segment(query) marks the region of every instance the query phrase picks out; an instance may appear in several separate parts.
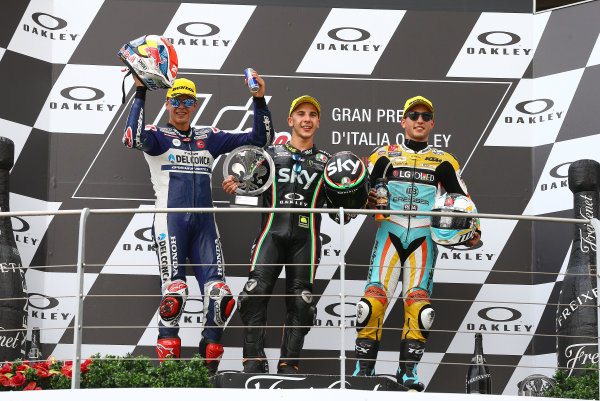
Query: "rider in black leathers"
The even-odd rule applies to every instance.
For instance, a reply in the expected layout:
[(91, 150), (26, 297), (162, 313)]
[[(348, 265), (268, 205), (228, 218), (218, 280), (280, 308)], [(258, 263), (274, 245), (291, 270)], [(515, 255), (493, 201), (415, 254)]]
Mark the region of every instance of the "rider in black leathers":
[[(268, 373), (268, 364), (265, 358), (264, 345), (267, 305), (274, 286), (283, 266), (286, 265), (286, 317), (278, 373), (298, 373), (299, 359), (305, 336), (315, 322), (316, 308), (312, 293), (313, 282), (320, 255), (320, 215), (307, 213), (269, 213), (262, 216), (261, 231), (254, 244), (249, 279), (238, 299), (238, 307), (245, 326), (243, 354), (244, 373)], [(302, 96), (292, 103), (288, 122), (292, 130), (292, 139), (284, 145), (276, 145), (266, 148), (274, 161), (276, 171), (273, 184), (263, 195), (263, 207), (286, 207), (306, 208), (323, 207), (327, 204), (323, 186), (323, 172), (330, 155), (316, 148), (313, 143), (314, 132), (319, 126), (320, 108), (316, 100), (309, 96)], [(231, 194), (237, 185), (231, 177), (223, 182), (223, 188)]]

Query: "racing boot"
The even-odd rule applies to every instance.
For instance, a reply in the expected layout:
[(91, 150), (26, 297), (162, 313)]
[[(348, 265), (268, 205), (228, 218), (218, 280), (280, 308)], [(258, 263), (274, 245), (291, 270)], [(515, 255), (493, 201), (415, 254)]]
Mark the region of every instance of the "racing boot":
[(172, 337), (168, 335), (164, 336), (159, 335), (157, 343), (156, 350), (158, 357), (159, 361), (162, 362), (167, 358), (180, 358), (181, 340), (178, 336)]
[(375, 365), (379, 347), (379, 341), (367, 338), (357, 338), (355, 344), (355, 355), (357, 359), (356, 368), (352, 376), (373, 376), (375, 372)]
[(423, 355), (425, 347), (425, 343), (417, 340), (401, 340), (400, 359), (399, 366), (396, 375), (397, 382), (408, 388), (407, 389), (421, 392), (425, 389), (425, 385), (418, 380), (417, 371), (417, 365)]
[(297, 365), (289, 364), (285, 362), (280, 362), (278, 366), (278, 374), (297, 374), (299, 373), (299, 369)]
[(203, 337), (199, 345), (199, 352), (200, 356), (204, 359), (208, 372), (210, 376), (214, 376), (217, 372), (220, 361), (224, 351), (222, 344), (213, 343)]
[(269, 372), (269, 366), (266, 357), (262, 352), (262, 358), (253, 358), (243, 359), (243, 373), (248, 373), (265, 374)]

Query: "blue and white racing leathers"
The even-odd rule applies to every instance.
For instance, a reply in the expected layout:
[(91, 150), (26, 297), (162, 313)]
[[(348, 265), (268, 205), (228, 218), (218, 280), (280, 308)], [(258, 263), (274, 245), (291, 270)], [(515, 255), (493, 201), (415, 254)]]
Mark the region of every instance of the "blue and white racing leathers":
[[(127, 147), (142, 150), (149, 167), (156, 198), (155, 207), (163, 208), (212, 207), (211, 180), (214, 160), (220, 155), (227, 153), (242, 145), (264, 146), (272, 142), (271, 115), (264, 98), (254, 98), (254, 126), (252, 132), (236, 134), (224, 132), (214, 128), (192, 128), (187, 131), (180, 131), (170, 124), (166, 127), (144, 126), (145, 90), (138, 90), (129, 114), (123, 141)], [(204, 323), (203, 338), (211, 342), (219, 342), (223, 331), (223, 327), (234, 306), (233, 298), (225, 282), (222, 250), (213, 214), (181, 213), (159, 213), (154, 216), (153, 235), (159, 261), (162, 298), (159, 313), (159, 338), (176, 338), (179, 330), (179, 322), (187, 294), (187, 286), (185, 282), (185, 267), (181, 264), (191, 263), (204, 298)]]

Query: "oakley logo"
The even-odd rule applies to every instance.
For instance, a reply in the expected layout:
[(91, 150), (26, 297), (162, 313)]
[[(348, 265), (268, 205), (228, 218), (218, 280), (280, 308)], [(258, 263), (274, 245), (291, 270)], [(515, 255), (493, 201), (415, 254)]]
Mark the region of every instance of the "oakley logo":
[[(30, 227), (29, 223), (20, 217), (13, 216), (12, 219), (13, 232), (25, 232), (29, 231)], [(18, 225), (14, 225), (15, 221), (18, 221), (19, 223)]]
[[(490, 307), (482, 309), (477, 313), (479, 317), (486, 320), (496, 322), (507, 322), (516, 320), (522, 317), (522, 313), (515, 309), (506, 307)], [(493, 310), (499, 310), (508, 312), (510, 314), (505, 318), (501, 319), (494, 318), (489, 316), (489, 312)]]
[(35, 26), (31, 26), (28, 24), (23, 24), (23, 31), (36, 35), (53, 40), (62, 40), (60, 41), (70, 40), (75, 41), (80, 34), (52, 32), (65, 28), (67, 26), (67, 22), (63, 19), (50, 15), (50, 14), (38, 12), (31, 15), (32, 20), (41, 27), (46, 29), (41, 29)]
[[(51, 30), (59, 30), (67, 26), (67, 22), (63, 19), (53, 16), (49, 14), (39, 12), (37, 13), (33, 13), (31, 17), (35, 23), (44, 28)], [(55, 23), (48, 25), (43, 22), (44, 20), (48, 21), (48, 18)]]
[(553, 108), (555, 104), (553, 100), (545, 98), (539, 99), (529, 100), (518, 103), (515, 107), (517, 111), (528, 116), (524, 117), (520, 116), (504, 116), (505, 123), (510, 124), (514, 123), (521, 124), (534, 124), (557, 120), (561, 119), (565, 111), (546, 112)]
[[(568, 167), (573, 162), (567, 162), (558, 165), (552, 168), (549, 173), (552, 177), (557, 178), (568, 178)], [(562, 170), (562, 174), (559, 170), (564, 167), (567, 167), (563, 169)]]
[[(341, 317), (340, 313), (336, 312), (335, 310), (340, 308), (341, 303), (337, 302), (339, 303), (336, 303), (330, 304), (325, 307), (325, 312), (333, 316), (337, 317)], [(345, 305), (345, 310), (346, 312), (350, 311), (351, 313), (350, 314), (345, 316), (345, 318), (351, 318), (355, 317), (356, 305), (355, 303), (346, 302)]]
[[(214, 36), (220, 32), (220, 28), (216, 25), (204, 22), (189, 22), (180, 25), (177, 27), (177, 31), (185, 35), (197, 37), (201, 37)], [(189, 28), (194, 25), (199, 25), (202, 27), (195, 29), (191, 29), (195, 32), (201, 31), (202, 33), (196, 33), (190, 32)], [(202, 32), (208, 30), (207, 32)]]
[(294, 201), (300, 201), (304, 200), (304, 197), (302, 195), (295, 193), (289, 193), (285, 195), (284, 194), (284, 198), (287, 200)]
[(152, 242), (151, 231), (151, 227), (145, 227), (147, 228), (142, 228), (135, 231), (134, 236), (140, 240), (150, 242)]
[(29, 293), (28, 305), (33, 308), (41, 310), (45, 310), (54, 308), (59, 305), (59, 301), (55, 298), (47, 296), (43, 294), (37, 293)]
[(354, 27), (340, 27), (328, 31), (327, 36), (337, 42), (344, 42), (342, 43), (317, 43), (316, 48), (320, 50), (347, 51), (356, 52), (362, 52), (379, 51), (381, 45), (369, 44), (359, 44), (356, 42), (362, 42), (370, 38), (371, 34), (367, 31), (363, 29)]
[(519, 35), (510, 32), (502, 31), (491, 31), (480, 34), (477, 38), (480, 42), (490, 46), (509, 46), (518, 43), (521, 39)]
[[(518, 103), (515, 107), (518, 111), (522, 113), (531, 115), (538, 114), (542, 113), (550, 109), (554, 106), (554, 102), (550, 99), (534, 99), (536, 100), (531, 100)], [(543, 103), (543, 107), (537, 111), (529, 111), (528, 106), (539, 102)]]
[(330, 38), (336, 40), (346, 42), (357, 42), (369, 39), (371, 35), (369, 32), (363, 29), (354, 27), (341, 27), (330, 30), (327, 34)]
[[(60, 93), (62, 96), (70, 100), (77, 101), (93, 101), (98, 100), (104, 97), (104, 92), (99, 89), (91, 87), (85, 86), (73, 86), (75, 87), (70, 87), (63, 89)], [(92, 91), (86, 95), (89, 96), (83, 96), (79, 93), (81, 90), (86, 91)], [(73, 91), (79, 91), (75, 93), (81, 97), (77, 97), (72, 94)]]
[(489, 31), (481, 34), (477, 36), (477, 40), (487, 46), (478, 48), (474, 47), (466, 47), (467, 54), (498, 55), (511, 55), (515, 56), (522, 55), (529, 55), (533, 49), (529, 48), (525, 48), (521, 45), (516, 47), (509, 47), (520, 42), (522, 37), (514, 33), (505, 31)]
[(183, 35), (194, 37), (192, 38), (180, 38), (176, 39), (172, 38), (168, 39), (170, 42), (179, 46), (194, 46), (227, 47), (231, 44), (231, 40), (217, 39), (212, 39), (208, 37), (214, 36), (220, 33), (221, 29), (217, 26), (213, 24), (204, 22), (190, 22), (179, 25), (176, 30)]

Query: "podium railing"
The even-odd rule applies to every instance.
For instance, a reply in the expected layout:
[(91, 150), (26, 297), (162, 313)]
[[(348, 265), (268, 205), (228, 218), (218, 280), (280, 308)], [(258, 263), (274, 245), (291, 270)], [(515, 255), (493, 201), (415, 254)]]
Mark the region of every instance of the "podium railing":
[[(73, 362), (72, 381), (71, 388), (75, 389), (80, 388), (80, 373), (83, 319), (84, 281), (87, 219), (91, 215), (119, 214), (196, 213), (332, 213), (339, 213), (342, 222), (345, 214), (366, 215), (373, 215), (382, 213), (377, 210), (354, 209), (298, 208), (232, 208), (167, 208), (145, 209), (130, 208), (112, 209), (91, 209), (47, 211), (0, 212), (0, 217), (50, 216), (67, 215), (79, 215), (79, 222), (77, 262), (77, 290), (75, 295), (77, 302), (74, 315)], [(600, 233), (600, 221), (596, 219), (583, 219), (483, 213), (474, 213), (472, 217), (495, 219), (548, 222), (574, 224), (591, 224), (597, 233)], [(345, 278), (346, 256), (344, 241), (344, 225), (339, 223), (340, 231), (340, 252), (338, 265), (340, 269), (340, 316), (346, 316), (345, 311), (346, 296), (345, 291)], [(345, 354), (345, 332), (348, 328), (343, 317), (340, 321), (340, 388), (344, 390), (346, 373), (345, 363), (347, 358)], [(464, 213), (440, 212), (398, 211), (385, 211), (391, 215), (430, 216), (434, 215), (464, 217)], [(596, 247), (600, 250), (600, 235), (596, 235)], [(600, 306), (598, 312), (598, 320), (600, 323)], [(600, 349), (600, 334), (598, 339), (598, 349)]]

